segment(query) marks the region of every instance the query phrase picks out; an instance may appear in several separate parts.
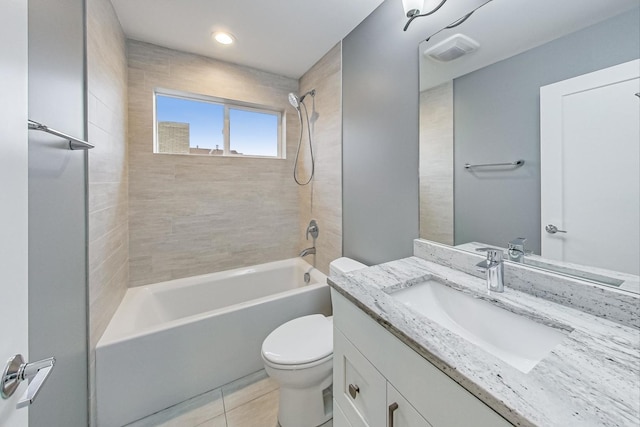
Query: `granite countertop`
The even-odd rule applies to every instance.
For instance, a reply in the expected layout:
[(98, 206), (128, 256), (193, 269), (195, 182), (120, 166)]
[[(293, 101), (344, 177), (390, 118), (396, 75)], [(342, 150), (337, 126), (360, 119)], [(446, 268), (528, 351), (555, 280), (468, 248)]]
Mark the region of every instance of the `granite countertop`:
[[(331, 286), (426, 359), (513, 424), (520, 426), (640, 426), (640, 330), (505, 287), (505, 293), (487, 295), (485, 280), (414, 256), (360, 270), (339, 277), (331, 276), (328, 281)], [(439, 279), (442, 283), (544, 324), (565, 330), (568, 335), (548, 355), (526, 374), (508, 364), (392, 298), (387, 292), (417, 284), (431, 277)]]

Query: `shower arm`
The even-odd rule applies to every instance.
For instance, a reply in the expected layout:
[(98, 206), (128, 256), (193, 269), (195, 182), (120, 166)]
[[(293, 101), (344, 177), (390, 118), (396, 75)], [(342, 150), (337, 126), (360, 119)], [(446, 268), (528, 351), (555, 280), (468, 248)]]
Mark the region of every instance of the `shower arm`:
[(310, 95), (313, 97), (315, 97), (316, 94), (316, 90), (314, 89), (312, 89), (300, 97), (299, 102), (302, 103), (306, 97), (306, 96)]

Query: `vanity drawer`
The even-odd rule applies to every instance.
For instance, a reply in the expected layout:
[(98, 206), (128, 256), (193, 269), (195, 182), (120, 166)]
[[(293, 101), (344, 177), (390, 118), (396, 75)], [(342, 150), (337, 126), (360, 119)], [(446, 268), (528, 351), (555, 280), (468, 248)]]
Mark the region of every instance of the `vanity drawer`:
[(386, 380), (375, 368), (353, 345), (342, 333), (334, 328), (334, 362), (333, 393), (337, 403), (350, 423), (354, 427), (386, 427)]

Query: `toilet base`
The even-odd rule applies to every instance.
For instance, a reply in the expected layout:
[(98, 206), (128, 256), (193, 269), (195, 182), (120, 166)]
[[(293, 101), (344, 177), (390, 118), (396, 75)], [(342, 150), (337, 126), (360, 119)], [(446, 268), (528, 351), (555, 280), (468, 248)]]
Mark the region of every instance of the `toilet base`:
[(332, 377), (330, 377), (317, 387), (309, 389), (304, 389), (282, 386), (280, 388), (278, 420), (281, 427), (317, 427), (322, 425), (333, 418), (333, 400), (331, 388), (332, 384)]

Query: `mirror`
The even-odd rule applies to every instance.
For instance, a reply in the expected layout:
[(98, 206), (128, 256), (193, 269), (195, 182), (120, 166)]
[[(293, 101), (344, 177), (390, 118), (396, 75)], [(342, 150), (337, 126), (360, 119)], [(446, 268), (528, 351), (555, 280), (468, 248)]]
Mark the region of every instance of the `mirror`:
[(636, 0), (615, 0), (610, 2), (490, 0), (468, 17), (432, 35), (419, 45), (420, 65), (420, 237), (479, 253), (489, 247), (504, 248), (505, 259), (578, 277), (627, 291), (640, 292), (639, 278), (640, 248), (639, 130), (640, 104), (639, 63), (640, 49), (640, 11)]

